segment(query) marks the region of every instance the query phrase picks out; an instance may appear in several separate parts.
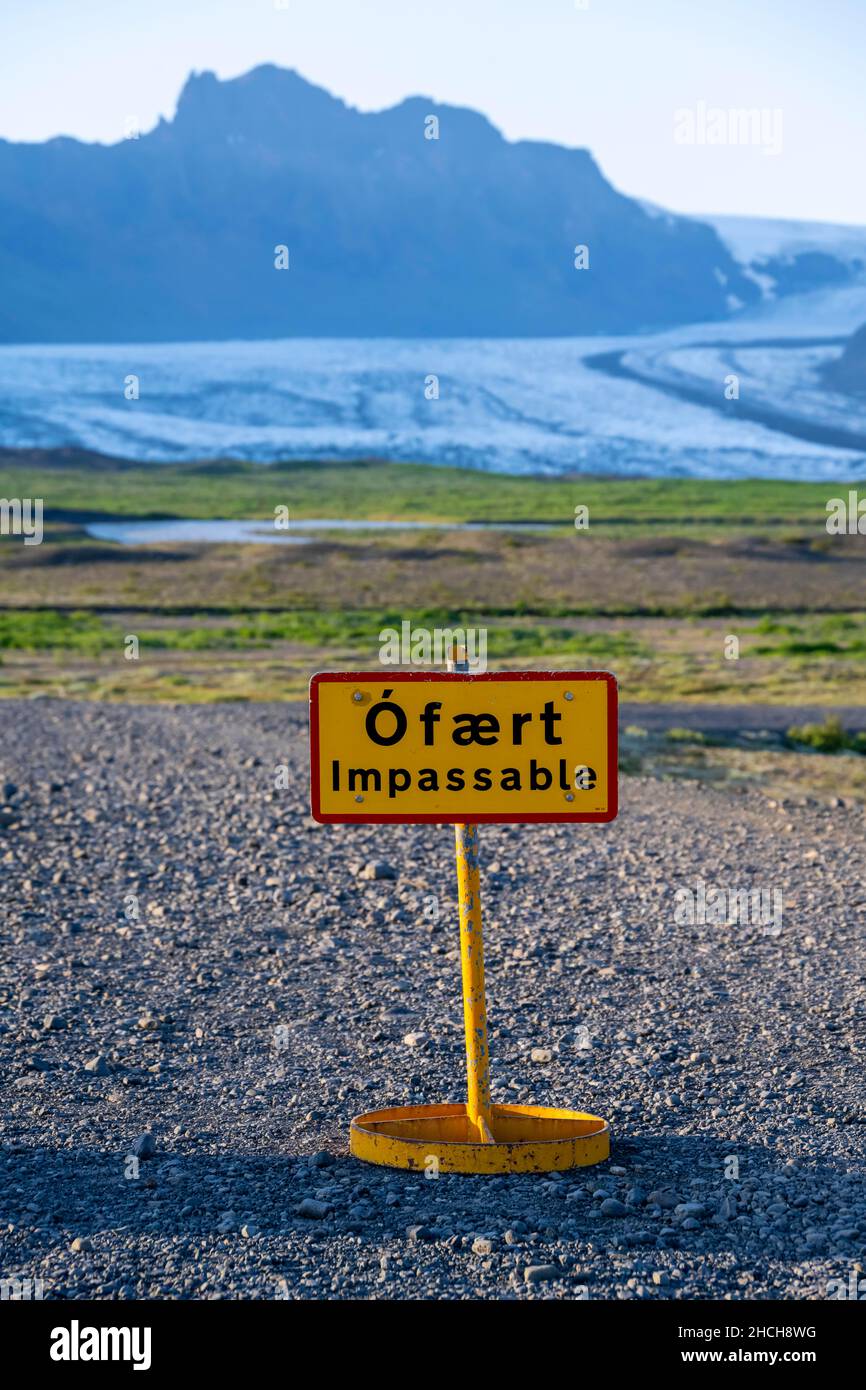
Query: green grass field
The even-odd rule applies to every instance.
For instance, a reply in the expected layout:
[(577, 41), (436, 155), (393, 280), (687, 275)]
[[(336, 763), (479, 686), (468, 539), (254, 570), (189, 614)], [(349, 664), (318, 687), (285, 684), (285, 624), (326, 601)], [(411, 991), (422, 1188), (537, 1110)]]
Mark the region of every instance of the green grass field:
[(671, 528), (812, 526), (823, 519), (829, 491), (826, 484), (767, 481), (716, 481), (689, 479), (627, 479), (581, 475), (570, 478), (515, 477), (446, 467), (366, 461), (345, 463), (287, 462), (266, 466), (232, 461), (177, 465), (142, 465), (109, 460), (58, 462), (41, 455), (32, 461), (0, 454), (0, 496), (41, 496), (51, 511), (84, 512), (126, 517), (271, 518), (277, 505), (287, 505), (296, 518), (533, 522), (573, 527), (575, 505), (587, 505), (592, 526), (667, 527)]
[[(47, 518), (44, 544), (28, 548), (14, 536), (0, 538), (0, 694), (147, 700), (273, 699), (299, 695), (313, 669), (377, 663), (380, 631), (405, 621), (426, 628), (480, 627), (486, 630), (491, 665), (613, 669), (628, 700), (736, 703), (866, 704), (866, 538), (827, 535), (826, 501), (849, 486), (787, 482), (508, 477), (449, 468), (376, 462), (257, 465), (230, 462), (169, 466), (124, 463), (95, 456), (0, 452), (0, 496), (43, 497)], [(298, 518), (526, 523), (525, 530), (322, 531), (301, 545), (118, 545), (89, 538), (83, 524), (98, 517), (270, 518), (278, 506)], [(573, 512), (579, 504), (589, 508), (589, 527), (576, 531)], [(139, 659), (125, 660), (126, 636), (139, 640)], [(740, 644), (738, 660), (727, 659), (725, 644), (733, 634)]]
[[(43, 497), (47, 515), (43, 545), (24, 547), (19, 537), (0, 537), (0, 696), (180, 702), (302, 699), (313, 670), (376, 667), (382, 631), (408, 620), (414, 628), (483, 628), (493, 668), (572, 667), (614, 671), (624, 700), (641, 703), (866, 707), (866, 537), (827, 534), (826, 501), (847, 491), (848, 484), (602, 478), (516, 478), (448, 468), (382, 463), (287, 463), (269, 467), (232, 462), (170, 466), (131, 464), (91, 456), (0, 452), (0, 497)], [(866, 737), (834, 719), (801, 724), (759, 739), (672, 728), (660, 736), (634, 725), (623, 731), (621, 758), (624, 772), (760, 785), (774, 794), (866, 797)], [(84, 524), (103, 518), (271, 519), (280, 506), (294, 519), (428, 521), (446, 526), (382, 532), (323, 529), (291, 545), (164, 544), (123, 546), (90, 538)], [(519, 530), (460, 530), (465, 522), (524, 523)], [(574, 528), (577, 506), (588, 507), (589, 527)]]

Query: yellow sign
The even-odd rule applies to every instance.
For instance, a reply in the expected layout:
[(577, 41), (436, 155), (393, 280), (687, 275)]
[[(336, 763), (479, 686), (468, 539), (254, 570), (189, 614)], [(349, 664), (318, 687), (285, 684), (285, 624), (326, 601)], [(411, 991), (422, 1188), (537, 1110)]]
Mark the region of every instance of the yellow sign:
[(312, 816), (319, 822), (436, 822), (441, 823), (609, 821), (617, 815), (617, 690), (614, 676), (600, 672), (506, 672), (475, 675), (419, 672), (316, 674), (310, 683)]

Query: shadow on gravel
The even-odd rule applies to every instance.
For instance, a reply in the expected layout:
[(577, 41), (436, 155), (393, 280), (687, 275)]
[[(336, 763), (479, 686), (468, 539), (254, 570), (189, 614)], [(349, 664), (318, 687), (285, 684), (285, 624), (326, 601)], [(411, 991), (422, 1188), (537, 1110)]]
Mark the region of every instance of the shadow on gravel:
[[(37, 1279), (49, 1299), (552, 1297), (718, 1299), (825, 1298), (844, 1287), (866, 1242), (860, 1175), (819, 1160), (790, 1161), (782, 1149), (705, 1137), (652, 1134), (618, 1141), (610, 1163), (561, 1175), (442, 1176), (437, 1180), (360, 1163), (345, 1154), (285, 1155), (158, 1153), (135, 1168), (124, 1153), (16, 1148), (0, 1152), (0, 1278)], [(531, 1282), (544, 1269), (542, 1289)]]
[[(8, 1146), (0, 1152), (0, 1230), (12, 1223), (2, 1240), (51, 1246), (52, 1236), (93, 1237), (112, 1232), (219, 1238), (251, 1225), (263, 1236), (300, 1231), (381, 1236), (425, 1224), (454, 1231), (463, 1217), (477, 1218), (476, 1230), (503, 1228), (518, 1220), (540, 1232), (564, 1229), (576, 1238), (599, 1238), (610, 1245), (654, 1244), (662, 1229), (674, 1232), (664, 1239), (669, 1247), (701, 1250), (753, 1245), (763, 1222), (769, 1228), (768, 1251), (789, 1244), (792, 1259), (806, 1229), (830, 1229), (860, 1179), (841, 1154), (838, 1163), (814, 1160), (739, 1139), (722, 1140), (708, 1136), (646, 1134), (615, 1140), (610, 1162), (565, 1173), (484, 1177), (443, 1174), (434, 1182), (421, 1175), (367, 1165), (344, 1154), (211, 1154), (159, 1151), (147, 1160), (117, 1152), (48, 1150)], [(647, 1200), (654, 1193), (671, 1194), (680, 1203), (702, 1204), (697, 1228), (683, 1228), (686, 1217), (672, 1205), (658, 1213)], [(626, 1206), (626, 1213), (601, 1216), (599, 1188)], [(786, 1206), (786, 1215), (766, 1212), (775, 1203)], [(754, 1205), (758, 1192), (770, 1200)], [(849, 1242), (836, 1240), (831, 1243), (844, 1250)], [(866, 1241), (866, 1223), (858, 1244)]]

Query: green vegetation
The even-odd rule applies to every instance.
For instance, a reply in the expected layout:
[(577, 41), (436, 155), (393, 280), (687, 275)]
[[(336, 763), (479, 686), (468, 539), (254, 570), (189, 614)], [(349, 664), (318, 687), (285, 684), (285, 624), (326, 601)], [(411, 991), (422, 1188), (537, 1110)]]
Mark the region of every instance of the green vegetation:
[(787, 541), (796, 545), (804, 539), (789, 528), (807, 524), (809, 536), (818, 522), (822, 531), (829, 484), (766, 480), (724, 481), (577, 476), (572, 478), (514, 477), (453, 468), (362, 460), (353, 462), (284, 462), (266, 466), (234, 461), (170, 465), (145, 465), (88, 457), (76, 462), (0, 460), (0, 496), (42, 496), (47, 511), (133, 517), (238, 518), (273, 518), (275, 506), (285, 505), (296, 518), (533, 522), (572, 527), (576, 504), (589, 506), (590, 528), (619, 525), (634, 533), (663, 526), (689, 531), (723, 527), (784, 527)]
[(94, 656), (117, 645), (117, 638), (99, 617), (85, 611), (62, 613), (54, 611), (8, 611), (0, 611), (0, 649), (35, 651), (61, 649)]
[[(397, 628), (409, 615), (392, 611), (315, 612), (311, 610), (245, 615), (228, 624), (192, 622), (183, 627), (155, 624), (148, 614), (130, 612), (123, 627), (116, 619), (82, 611), (32, 610), (0, 610), (0, 648), (28, 651), (71, 651), (91, 656), (120, 649), (128, 632), (138, 637), (141, 646), (157, 650), (190, 651), (235, 651), (285, 642), (309, 647), (379, 649), (379, 633), (386, 628)], [(554, 652), (613, 661), (625, 657), (649, 657), (649, 651), (629, 632), (603, 634), (560, 627), (500, 622), (489, 633), (488, 657), (501, 659)], [(477, 613), (422, 610), (411, 615), (412, 624), (430, 629), (485, 626), (485, 618)]]
[(824, 753), (854, 752), (866, 755), (866, 732), (851, 733), (843, 728), (841, 721), (837, 716), (830, 716), (821, 724), (814, 723), (788, 728), (787, 737), (792, 744), (803, 745)]
[(774, 643), (757, 643), (748, 647), (749, 654), (754, 657), (779, 658), (806, 661), (819, 657), (847, 658), (859, 661), (866, 659), (866, 624), (861, 614), (830, 614), (805, 615), (797, 621), (783, 621), (767, 615), (748, 632), (779, 636), (785, 639)]
[(705, 744), (709, 742), (709, 735), (702, 731), (675, 726), (666, 730), (665, 736), (670, 743)]

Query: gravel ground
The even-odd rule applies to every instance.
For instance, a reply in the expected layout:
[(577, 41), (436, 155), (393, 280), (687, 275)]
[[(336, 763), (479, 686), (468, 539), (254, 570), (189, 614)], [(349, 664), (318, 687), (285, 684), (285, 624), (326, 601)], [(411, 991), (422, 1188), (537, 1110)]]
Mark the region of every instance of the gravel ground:
[[(862, 1265), (866, 1240), (864, 811), (774, 804), (759, 794), (625, 778), (620, 818), (610, 826), (481, 828), (494, 1098), (584, 1107), (610, 1119), (614, 1136), (611, 1162), (559, 1176), (426, 1177), (364, 1166), (346, 1155), (349, 1116), (380, 1105), (462, 1098), (463, 1060), (452, 831), (447, 827), (316, 827), (307, 816), (306, 708), (296, 705), (153, 707), (80, 705), (43, 700), (0, 704), (0, 891), (2, 895), (0, 1277), (42, 1279), (45, 1298), (823, 1298)], [(710, 885), (780, 891), (782, 926), (675, 924), (675, 892), (702, 877)], [(288, 766), (288, 790), (274, 788), (278, 766)]]

